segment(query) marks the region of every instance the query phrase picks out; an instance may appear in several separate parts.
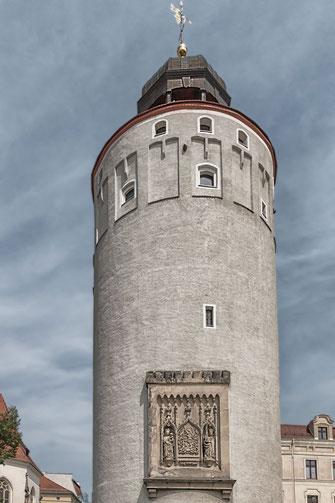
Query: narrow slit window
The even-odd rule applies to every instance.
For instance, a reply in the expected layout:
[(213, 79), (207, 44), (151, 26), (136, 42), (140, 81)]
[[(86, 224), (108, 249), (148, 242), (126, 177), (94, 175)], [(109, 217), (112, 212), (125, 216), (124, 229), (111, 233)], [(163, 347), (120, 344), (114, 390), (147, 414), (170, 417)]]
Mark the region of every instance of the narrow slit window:
[(203, 322), (204, 328), (215, 328), (216, 326), (216, 310), (215, 305), (204, 305), (203, 308), (204, 324)]
[(261, 201), (261, 214), (263, 218), (267, 219), (267, 205), (262, 199)]
[(213, 133), (213, 121), (211, 118), (207, 117), (201, 117), (199, 120), (199, 132), (209, 133)]
[(167, 121), (165, 120), (164, 120), (157, 122), (154, 126), (154, 137), (165, 135), (167, 132)]
[(332, 461), (332, 468), (333, 480), (335, 480), (335, 461)]
[(249, 146), (249, 138), (247, 134), (242, 130), (238, 130), (238, 143), (246, 148), (250, 147)]

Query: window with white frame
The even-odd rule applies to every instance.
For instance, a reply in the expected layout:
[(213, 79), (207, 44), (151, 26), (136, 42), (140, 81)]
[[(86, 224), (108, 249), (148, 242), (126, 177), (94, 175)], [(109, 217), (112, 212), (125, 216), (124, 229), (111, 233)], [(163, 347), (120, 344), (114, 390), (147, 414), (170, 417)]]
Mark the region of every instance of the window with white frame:
[(197, 186), (207, 188), (218, 188), (219, 184), (218, 175), (218, 169), (215, 165), (203, 164), (202, 165), (198, 165), (197, 170)]
[(121, 205), (125, 204), (136, 197), (136, 189), (135, 182), (136, 181), (133, 180), (129, 181), (122, 187), (121, 192)]
[(267, 219), (268, 215), (267, 205), (264, 201), (264, 200), (261, 199), (261, 216), (265, 219)]
[(168, 124), (167, 120), (163, 120), (156, 122), (154, 125), (153, 133), (153, 137), (156, 137), (161, 136), (167, 134), (168, 130)]
[(243, 130), (239, 129), (237, 131), (237, 140), (239, 144), (246, 148), (249, 148), (249, 138), (248, 136)]
[(11, 489), (9, 484), (7, 480), (5, 479), (0, 479), (0, 499), (1, 503), (10, 503), (11, 501)]
[(209, 117), (199, 117), (198, 120), (198, 132), (203, 133), (213, 133), (214, 131), (214, 126), (213, 119), (212, 119)]
[(216, 306), (214, 305), (204, 304), (203, 307), (203, 327), (206, 328), (216, 328)]

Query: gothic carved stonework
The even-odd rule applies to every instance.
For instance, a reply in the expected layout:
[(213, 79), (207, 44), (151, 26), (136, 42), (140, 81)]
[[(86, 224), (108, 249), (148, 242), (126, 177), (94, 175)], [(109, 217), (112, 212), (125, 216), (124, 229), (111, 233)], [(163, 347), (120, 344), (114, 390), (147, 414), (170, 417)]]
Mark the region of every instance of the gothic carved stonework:
[(158, 489), (171, 486), (172, 479), (175, 490), (187, 482), (189, 488), (221, 491), (223, 495), (231, 492), (234, 481), (229, 479), (229, 439), (228, 406), (228, 388), (231, 375), (226, 371), (164, 371), (147, 373), (146, 381), (148, 389), (148, 433), (149, 473), (145, 481), (150, 497), (155, 497)]

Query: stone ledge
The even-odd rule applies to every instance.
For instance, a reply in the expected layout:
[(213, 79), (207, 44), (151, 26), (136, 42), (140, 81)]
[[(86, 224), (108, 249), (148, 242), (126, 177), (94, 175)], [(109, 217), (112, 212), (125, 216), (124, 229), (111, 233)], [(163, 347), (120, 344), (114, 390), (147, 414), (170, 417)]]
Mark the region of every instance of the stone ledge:
[(230, 372), (223, 370), (201, 370), (199, 371), (150, 371), (146, 373), (146, 384), (168, 384), (172, 383), (177, 384), (230, 384)]
[(235, 483), (235, 480), (220, 478), (181, 478), (153, 477), (143, 479), (147, 489), (149, 498), (153, 499), (157, 497), (157, 490), (211, 490), (221, 492), (223, 501), (227, 503), (231, 502), (232, 489)]

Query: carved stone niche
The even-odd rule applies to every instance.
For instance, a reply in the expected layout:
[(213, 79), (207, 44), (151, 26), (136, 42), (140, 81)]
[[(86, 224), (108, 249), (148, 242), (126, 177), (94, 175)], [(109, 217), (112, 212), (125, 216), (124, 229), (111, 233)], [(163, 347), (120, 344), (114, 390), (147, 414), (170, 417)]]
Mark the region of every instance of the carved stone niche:
[(144, 479), (150, 498), (156, 498), (158, 490), (211, 490), (220, 492), (224, 501), (230, 502), (232, 490), (235, 481), (230, 479), (229, 444), (228, 390), (231, 374), (227, 371), (205, 371), (164, 371), (148, 372), (146, 378), (148, 394), (148, 477)]

